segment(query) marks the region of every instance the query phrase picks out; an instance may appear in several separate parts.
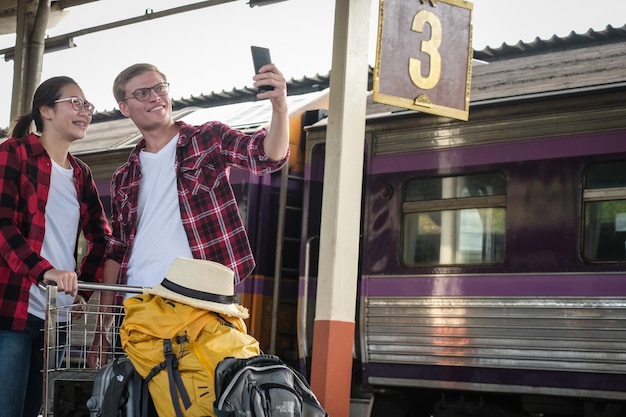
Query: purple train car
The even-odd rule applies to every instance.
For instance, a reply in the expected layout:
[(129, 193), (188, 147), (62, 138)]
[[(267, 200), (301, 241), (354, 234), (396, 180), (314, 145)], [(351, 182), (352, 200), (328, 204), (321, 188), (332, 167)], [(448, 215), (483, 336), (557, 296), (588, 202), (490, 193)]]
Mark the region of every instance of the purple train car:
[[(370, 416), (582, 416), (626, 416), (626, 161), (626, 30), (609, 28), (605, 31), (478, 52), (474, 55), (487, 61), (474, 63), (469, 120), (464, 122), (368, 102), (363, 190), (361, 247), (355, 349), (354, 393), (370, 397)], [(301, 364), (309, 363), (317, 268), (324, 164), (325, 123), (321, 122), (308, 128), (301, 266), (299, 348)]]

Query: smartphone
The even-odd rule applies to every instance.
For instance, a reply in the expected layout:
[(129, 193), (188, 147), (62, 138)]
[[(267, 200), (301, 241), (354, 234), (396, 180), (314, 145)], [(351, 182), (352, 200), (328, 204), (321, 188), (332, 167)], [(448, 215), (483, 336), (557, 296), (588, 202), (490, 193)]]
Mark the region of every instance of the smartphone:
[[(268, 48), (256, 46), (251, 46), (251, 50), (255, 73), (259, 73), (259, 71), (262, 66), (271, 62), (270, 50)], [(275, 88), (272, 86), (262, 86), (257, 89), (262, 92), (272, 90)]]

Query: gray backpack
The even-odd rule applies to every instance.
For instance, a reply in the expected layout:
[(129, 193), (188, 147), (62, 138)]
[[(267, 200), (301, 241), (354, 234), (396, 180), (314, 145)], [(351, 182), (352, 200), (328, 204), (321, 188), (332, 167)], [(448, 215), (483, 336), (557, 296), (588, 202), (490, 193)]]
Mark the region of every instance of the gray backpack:
[(141, 378), (135, 371), (131, 363), (127, 357), (118, 357), (113, 362), (106, 365), (99, 370), (96, 374), (93, 386), (92, 395), (88, 400), (86, 404), (90, 412), (90, 417), (116, 417), (120, 416), (129, 417), (140, 417), (140, 410)]
[(305, 378), (299, 373), (281, 361), (278, 357), (273, 355), (263, 354), (245, 359), (228, 357), (218, 363), (215, 373), (215, 388), (216, 399), (214, 406), (214, 411), (217, 417), (238, 417), (242, 416), (255, 417), (327, 417), (327, 414), (311, 390)]

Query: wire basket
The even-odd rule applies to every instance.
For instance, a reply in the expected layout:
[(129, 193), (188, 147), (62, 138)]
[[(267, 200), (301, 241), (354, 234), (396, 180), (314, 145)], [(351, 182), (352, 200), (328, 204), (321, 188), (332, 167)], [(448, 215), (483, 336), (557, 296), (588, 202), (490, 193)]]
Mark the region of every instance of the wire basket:
[(99, 315), (113, 322), (106, 335), (111, 344), (106, 353), (109, 364), (115, 356), (124, 355), (119, 342), (119, 326), (124, 315), (123, 307), (114, 305), (106, 306), (100, 304), (100, 293), (104, 291), (130, 293), (141, 293), (143, 288), (137, 287), (92, 283), (79, 283), (78, 289), (96, 291), (87, 304), (76, 304), (68, 306), (57, 306), (57, 287), (50, 285), (45, 287), (47, 298), (44, 332), (44, 360), (45, 368), (43, 372), (44, 385), (42, 417), (90, 417), (90, 412), (86, 404), (92, 393), (94, 380), (98, 369), (90, 368), (87, 360), (96, 331), (96, 325)]

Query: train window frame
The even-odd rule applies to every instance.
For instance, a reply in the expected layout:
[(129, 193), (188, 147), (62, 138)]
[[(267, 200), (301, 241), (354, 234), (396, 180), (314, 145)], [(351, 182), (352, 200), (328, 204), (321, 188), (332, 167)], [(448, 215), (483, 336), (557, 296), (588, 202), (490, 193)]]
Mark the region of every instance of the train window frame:
[(581, 228), (582, 233), (580, 249), (580, 256), (586, 263), (626, 263), (626, 161), (620, 161), (608, 161), (592, 163), (585, 167), (583, 178), (583, 199), (582, 203)]
[[(423, 267), (442, 267), (467, 265), (478, 266), (500, 264), (504, 262), (506, 227), (506, 205), (507, 181), (506, 174), (502, 170), (469, 174), (423, 177), (414, 177), (406, 180), (403, 186), (400, 229), (401, 237), (399, 255), (401, 264), (406, 268)], [(483, 195), (476, 195), (467, 189), (472, 182), (480, 184), (483, 178), (485, 183), (479, 188), (492, 187)], [(434, 230), (444, 222), (450, 225), (448, 229), (438, 233), (428, 233), (427, 229)], [(425, 193), (420, 196), (411, 191), (413, 185), (420, 186), (421, 182), (424, 186)], [(461, 222), (462, 218), (470, 220), (465, 225)], [(480, 246), (479, 250), (469, 250), (473, 247)], [(426, 233), (421, 233), (419, 229), (424, 229)], [(430, 191), (432, 196), (425, 195)], [(450, 192), (451, 186), (455, 190)], [(430, 218), (431, 225), (427, 224)], [(475, 233), (478, 226), (479, 232)]]

